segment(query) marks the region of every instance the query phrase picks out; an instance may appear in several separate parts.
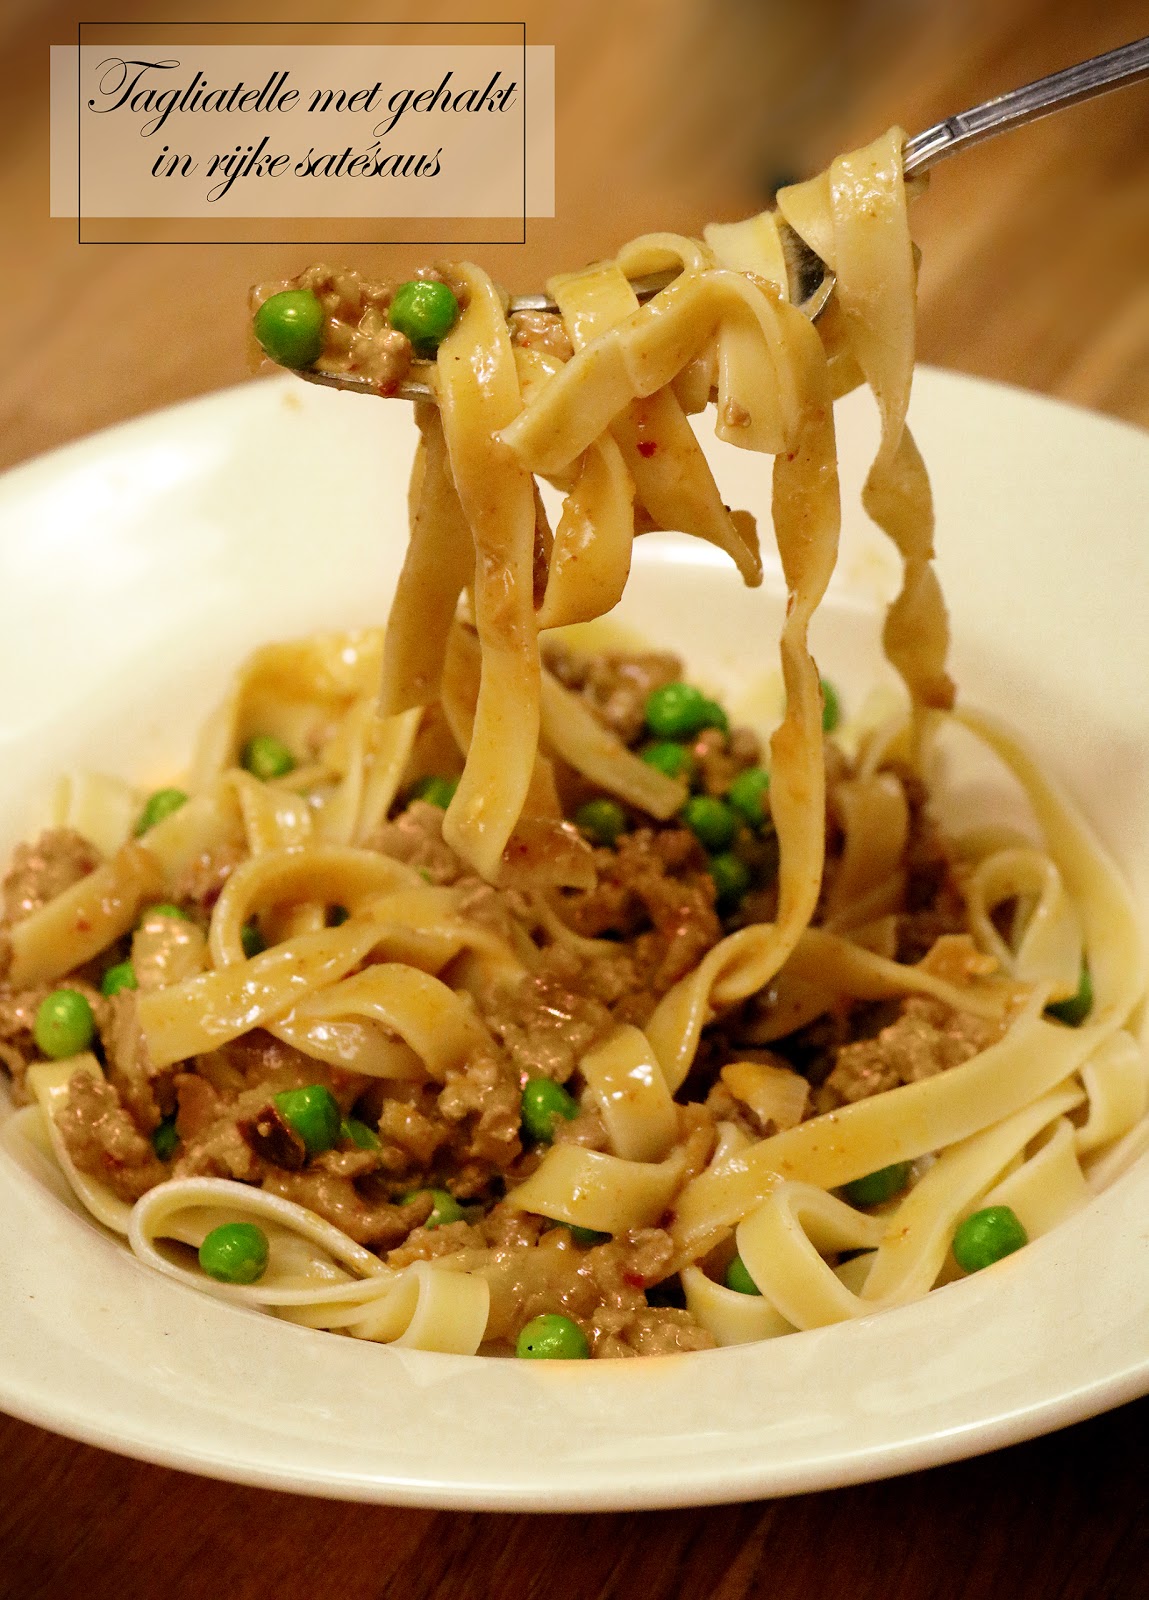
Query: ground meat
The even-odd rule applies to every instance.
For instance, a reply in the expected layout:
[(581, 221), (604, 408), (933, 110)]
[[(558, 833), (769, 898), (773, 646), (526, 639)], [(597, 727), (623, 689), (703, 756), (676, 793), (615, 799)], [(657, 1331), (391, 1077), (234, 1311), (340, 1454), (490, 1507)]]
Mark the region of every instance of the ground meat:
[(496, 889), (478, 877), (468, 876), (460, 879), (456, 886), (459, 892), (455, 915), (465, 920), (472, 921), (495, 933), (514, 949), (523, 939), (522, 927), (531, 925), (535, 919), (522, 892), (514, 889)]
[(703, 1171), (711, 1159), (717, 1140), (715, 1120), (708, 1108), (699, 1103), (688, 1103), (677, 1106), (678, 1124), (676, 1144), (683, 1158), (683, 1168), (676, 1193)]
[(909, 807), (909, 833), (906, 850), (906, 885), (904, 910), (896, 922), (896, 959), (903, 963), (916, 963), (928, 953), (940, 937), (967, 931), (966, 906), (952, 857), (928, 810), (928, 793), (918, 774), (899, 763), (892, 767), (902, 785)]
[(425, 801), (414, 800), (395, 820), (382, 824), (370, 841), (370, 847), (394, 859), (418, 869), (430, 883), (449, 886), (458, 881), (468, 870), (442, 838), (443, 810)]
[(703, 849), (693, 834), (683, 828), (658, 829), (639, 829), (621, 836), (616, 848), (595, 850), (598, 883), (592, 890), (571, 892), (556, 903), (564, 920), (578, 933), (592, 937), (610, 933), (631, 941), (628, 952), (634, 962), (635, 991), (627, 1003), (623, 1020), (643, 1022), (659, 997), (692, 968), (722, 935), (715, 907), (714, 885)]
[(185, 866), (175, 882), (171, 898), (177, 904), (196, 907), (203, 912), (210, 912), (232, 872), (248, 857), (244, 843), (237, 840), (223, 842), (208, 852), (202, 853)]
[(668, 1355), (716, 1348), (717, 1340), (685, 1308), (649, 1307), (634, 1311), (603, 1307), (591, 1319), (591, 1342), (594, 1355), (599, 1358), (609, 1358)]
[[(719, 1080), (709, 1092), (704, 1105), (715, 1119), (732, 1122), (756, 1140), (796, 1125), (809, 1114), (809, 1083), (776, 1053), (768, 1050), (743, 1050), (738, 1053), (737, 1062), (721, 1066)], [(766, 1068), (764, 1093), (753, 1070), (755, 1066)]]
[(763, 1137), (763, 1129), (759, 1120), (747, 1105), (732, 1095), (720, 1080), (715, 1083), (706, 1097), (705, 1106), (717, 1122), (731, 1123), (749, 1139), (755, 1141)]
[[(908, 911), (897, 916), (895, 926), (895, 959), (902, 964), (915, 964), (922, 960), (940, 938), (963, 933), (967, 925), (964, 900), (948, 868), (940, 868), (930, 885), (931, 902), (921, 909)], [(907, 900), (912, 901), (922, 889), (923, 875), (919, 871), (910, 878), (907, 885)]]
[(449, 1131), (442, 1118), (438, 1116), (433, 1087), (411, 1086), (405, 1096), (402, 1092), (404, 1086), (394, 1085), (394, 1092), (385, 1095), (378, 1112), (378, 1133), (382, 1143), (382, 1162), (387, 1171), (399, 1176), (429, 1169), (439, 1148), (449, 1141)]
[(70, 976), (57, 985), (42, 985), (14, 993), (0, 992), (0, 1060), (11, 1074), (16, 1102), (25, 1103), (24, 1078), (29, 1065), (44, 1058), (35, 1042), (33, 1032), (36, 1012), (43, 999), (57, 987), (66, 987), (83, 995), (90, 1005), (102, 1042), (106, 1041), (111, 1018), (111, 1004), (86, 979)]
[(106, 1017), (100, 1031), (107, 1061), (107, 1076), (141, 1127), (149, 1131), (154, 1130), (172, 1107), (171, 1073), (159, 1077), (154, 1073), (140, 1026), (135, 993), (122, 991), (103, 1003)]
[(173, 1073), (169, 1084), (177, 1107), (176, 1130), (182, 1140), (174, 1168), (176, 1176), (219, 1176), (257, 1184), (271, 1168), (266, 1154), (254, 1145), (250, 1136), (254, 1122), (280, 1092), (316, 1082), (329, 1088), (344, 1112), (350, 1111), (366, 1080), (327, 1066), (285, 1044), (263, 1030), (255, 1029), (214, 1053), (196, 1058), (197, 1071)]
[(502, 988), (481, 1000), (481, 1013), (492, 1034), (506, 1052), (521, 1078), (544, 1076), (563, 1084), (571, 1077), (583, 1055), (613, 1028), (613, 1019), (606, 1005), (563, 982), (561, 978), (548, 972), (525, 978), (516, 985)]
[(501, 1192), (501, 1185), (522, 1154), (520, 1138), (521, 1074), (502, 1052), (474, 1056), (461, 1069), (449, 1072), (444, 1085), (407, 1083), (369, 1084), (359, 1101), (358, 1112), (376, 1126), (380, 1140), (379, 1164), (395, 1193), (419, 1183), (443, 1187), (465, 1200)]
[(567, 362), (573, 356), (573, 348), (561, 317), (552, 312), (530, 311), (517, 311), (510, 316), (509, 323), (512, 344), (518, 347), (538, 351), (561, 362)]
[(25, 1086), (25, 1078), (30, 1061), (15, 1047), (0, 1039), (0, 1065), (8, 1072), (11, 1082), (13, 1103), (18, 1106), (25, 1104), (28, 1098)]
[(579, 1321), (596, 1357), (618, 1357), (712, 1348), (715, 1340), (684, 1310), (648, 1304), (645, 1289), (663, 1280), (673, 1254), (669, 1235), (658, 1229), (638, 1230), (590, 1249), (576, 1248), (569, 1230), (503, 1204), (476, 1221), (414, 1230), (403, 1245), (387, 1255), (388, 1265), (399, 1270), (415, 1261), (459, 1255), (469, 1269), (487, 1277), (492, 1289), (492, 1312), (487, 1337), (502, 1346), (512, 1343), (525, 1323), (545, 1311), (559, 1311)]
[[(461, 1221), (432, 1227), (416, 1226), (403, 1243), (389, 1252), (386, 1258), (389, 1266), (399, 1270), (420, 1260), (433, 1260), (465, 1250), (478, 1250), (484, 1248), (485, 1241), (479, 1228), (465, 1221)], [(428, 1196), (428, 1207), (433, 1204)]]
[(489, 1278), (492, 1296), (487, 1338), (502, 1343), (512, 1343), (526, 1323), (544, 1312), (559, 1312), (579, 1322), (595, 1355), (612, 1356), (677, 1349), (713, 1347), (713, 1340), (684, 1312), (648, 1305), (645, 1290), (664, 1279), (673, 1256), (671, 1237), (660, 1229), (640, 1229), (586, 1250), (575, 1246), (568, 1230), (557, 1226), (542, 1234), (533, 1248), (517, 1241), (508, 1246), (495, 1246), (467, 1265)]
[(9, 926), (27, 917), (93, 871), (103, 861), (100, 852), (78, 832), (68, 828), (46, 830), (33, 844), (23, 843), (16, 845), (2, 888), (3, 901), (1, 922)]
[(581, 693), (598, 717), (626, 743), (633, 743), (644, 729), (646, 701), (654, 690), (683, 677), (683, 664), (676, 655), (663, 652), (632, 654), (611, 653), (591, 656), (577, 654), (555, 644), (549, 644), (544, 647), (546, 665), (564, 685)]
[[(242, 1119), (234, 1115), (225, 1115), (216, 1120), (179, 1150), (173, 1168), (173, 1175), (180, 1178), (198, 1176), (217, 1177), (258, 1184), (267, 1169), (266, 1164), (244, 1137), (240, 1126)], [(177, 1133), (181, 1126), (177, 1115)]]
[(724, 796), (737, 776), (744, 770), (760, 765), (762, 754), (760, 741), (750, 729), (738, 728), (727, 733), (715, 727), (703, 730), (693, 741), (691, 748), (701, 786), (706, 793), (716, 796)]
[(189, 1143), (201, 1136), (223, 1114), (223, 1101), (210, 1082), (196, 1072), (185, 1072), (174, 1075), (173, 1086), (177, 1099), (176, 1130), (183, 1142)]
[(262, 1182), (264, 1189), (310, 1209), (343, 1231), (358, 1243), (374, 1250), (388, 1250), (402, 1243), (413, 1230), (423, 1222), (434, 1204), (426, 1191), (399, 1205), (383, 1199), (366, 1200), (351, 1179), (315, 1167), (305, 1172), (288, 1172), (270, 1169)]
[(636, 964), (627, 946), (612, 940), (600, 940), (589, 950), (585, 945), (574, 947), (564, 942), (557, 942), (541, 951), (535, 970), (537, 975), (551, 977), (565, 987), (605, 1006), (613, 1012), (618, 1004), (634, 992), (638, 985)]
[(438, 1112), (453, 1127), (452, 1160), (459, 1163), (452, 1188), (463, 1197), (479, 1192), (479, 1186), (488, 1182), (493, 1171), (505, 1171), (520, 1154), (521, 1081), (519, 1072), (504, 1057), (480, 1056), (472, 1058), (462, 1070), (450, 1073), (438, 1098)]
[(131, 1203), (167, 1176), (149, 1141), (140, 1131), (112, 1084), (100, 1081), (79, 1070), (71, 1078), (68, 1101), (55, 1120), (68, 1152), (78, 1169), (105, 1183), (121, 1200)]
[(818, 1110), (830, 1109), (832, 1105), (857, 1101), (899, 1085), (919, 1081), (968, 1060), (997, 1041), (1002, 1035), (1003, 1023), (955, 1010), (927, 996), (912, 996), (901, 1002), (899, 1017), (871, 1038), (844, 1045), (837, 1053), (837, 1061), (824, 1086)]
[(36, 1010), (49, 991), (47, 984), (13, 994), (0, 994), (0, 1058), (11, 1075), (16, 1103), (21, 1104), (25, 1102), (24, 1078), (27, 1067), (40, 1056), (32, 1035)]
[[(334, 270), (324, 265), (313, 265), (286, 285), (268, 285), (255, 292), (256, 305), (285, 286), (309, 289), (321, 300), (326, 316), (323, 334), (323, 352), (314, 365), (321, 371), (363, 375), (383, 393), (392, 393), (409, 373), (415, 354), (407, 337), (390, 326), (386, 313), (398, 285), (388, 281), (373, 281), (352, 270)], [(436, 271), (422, 271), (419, 276), (443, 281)]]

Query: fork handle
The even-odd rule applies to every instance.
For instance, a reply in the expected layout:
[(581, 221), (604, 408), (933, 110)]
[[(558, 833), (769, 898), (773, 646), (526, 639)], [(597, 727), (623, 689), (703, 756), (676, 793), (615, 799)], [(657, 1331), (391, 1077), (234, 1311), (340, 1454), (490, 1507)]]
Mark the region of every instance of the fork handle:
[(1030, 123), (1050, 113), (1149, 76), (1149, 37), (1143, 38), (1040, 79), (946, 119), (908, 140), (904, 152), (904, 171), (907, 178), (924, 173), (938, 161), (1007, 130)]

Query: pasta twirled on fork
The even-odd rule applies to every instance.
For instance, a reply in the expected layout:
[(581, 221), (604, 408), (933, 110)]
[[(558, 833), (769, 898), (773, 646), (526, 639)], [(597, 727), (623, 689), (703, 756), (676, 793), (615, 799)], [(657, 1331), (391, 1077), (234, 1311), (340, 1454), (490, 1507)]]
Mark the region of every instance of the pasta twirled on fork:
[[(132, 836), (142, 797), (111, 778), (72, 782), (48, 840), (19, 854), (6, 881), (8, 966), (0, 1001), (0, 1051), (26, 1101), (4, 1136), (50, 1155), (82, 1203), (157, 1270), (309, 1326), (441, 1352), (507, 1351), (540, 1314), (569, 1317), (595, 1355), (658, 1353), (773, 1336), (899, 1305), (958, 1274), (954, 1235), (971, 1215), (1007, 1208), (1024, 1239), (1053, 1227), (1143, 1148), (1149, 1073), (1134, 1034), (1145, 964), (1128, 892), (1085, 826), (1007, 730), (953, 705), (945, 608), (933, 569), (931, 492), (906, 422), (914, 358), (914, 264), (897, 129), (779, 196), (779, 214), (836, 271), (836, 298), (816, 328), (790, 302), (775, 216), (633, 241), (612, 261), (552, 280), (559, 320), (511, 328), (499, 290), (474, 266), (442, 270), (462, 309), (427, 372), (437, 403), (420, 407), (407, 554), (386, 633), (329, 636), (257, 650), (203, 733), (182, 795), (163, 819)], [(763, 573), (754, 519), (726, 506), (688, 418), (714, 398), (719, 438), (773, 458), (773, 523), (789, 600), (778, 646), (786, 703), (766, 753), (660, 655), (585, 657), (543, 634), (604, 615), (623, 594), (636, 533), (670, 527), (712, 542), (752, 585)], [(807, 632), (836, 564), (839, 516), (833, 401), (864, 380), (878, 401), (882, 436), (862, 497), (904, 564), (882, 640), (907, 689), (905, 714), (836, 746)], [(1034, 833), (939, 839), (925, 805), (929, 751), (957, 729), (995, 753), (1029, 800)], [(311, 271), (331, 326), (353, 314), (358, 281)], [(263, 1238), (263, 1257), (220, 1267), (219, 1229), (232, 1242)], [(640, 307), (629, 279), (670, 268), (674, 280)], [(62, 990), (65, 1047), (57, 1050), (43, 1020)], [(552, 529), (538, 488), (541, 477), (564, 496)]]

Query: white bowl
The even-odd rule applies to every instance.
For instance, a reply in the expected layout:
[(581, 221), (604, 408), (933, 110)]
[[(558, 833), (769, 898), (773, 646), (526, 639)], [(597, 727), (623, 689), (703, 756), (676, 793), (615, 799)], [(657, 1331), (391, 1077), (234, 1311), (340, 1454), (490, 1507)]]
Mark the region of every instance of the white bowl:
[[(240, 1481), (349, 1498), (461, 1508), (590, 1510), (700, 1503), (821, 1488), (939, 1463), (1062, 1426), (1149, 1390), (1149, 1164), (1144, 1161), (1070, 1222), (997, 1267), (900, 1310), (759, 1345), (651, 1361), (557, 1365), (455, 1358), (366, 1345), (249, 1314), (156, 1277), (0, 1151), (0, 1406), (29, 1421), (145, 1459)], [(39, 825), (56, 774), (87, 765), (157, 783), (180, 769), (196, 724), (245, 650), (262, 640), (383, 618), (403, 548), (405, 484), (414, 434), (407, 408), (327, 394), (286, 379), (251, 384), (111, 430), (12, 473), (0, 485), (0, 848)], [(934, 478), (940, 567), (955, 621), (954, 668), (968, 700), (1006, 713), (1065, 780), (1127, 871), (1142, 910), (1149, 910), (1149, 544), (1142, 529), (1149, 496), (1149, 440), (1132, 429), (1022, 393), (927, 370), (918, 375), (912, 419)], [(769, 562), (764, 592), (744, 592), (719, 555), (699, 543), (653, 536), (640, 542), (623, 616), (649, 637), (682, 648), (700, 677), (753, 712), (773, 674), (781, 578)], [(897, 566), (855, 501), (875, 432), (864, 396), (840, 407), (846, 525), (842, 563), (815, 636), (820, 664), (854, 706), (876, 672), (876, 618)], [(761, 460), (723, 451), (719, 468), (727, 501), (763, 510), (770, 474)]]

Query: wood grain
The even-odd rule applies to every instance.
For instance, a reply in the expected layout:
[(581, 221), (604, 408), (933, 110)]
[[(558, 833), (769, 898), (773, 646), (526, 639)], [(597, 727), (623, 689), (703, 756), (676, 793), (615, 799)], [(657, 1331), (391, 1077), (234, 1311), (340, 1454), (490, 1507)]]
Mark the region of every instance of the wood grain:
[[(1149, 1594), (1149, 1490), (1142, 1460), (1149, 1400), (1042, 1441), (910, 1478), (780, 1502), (705, 1510), (611, 1516), (495, 1517), (328, 1504), (214, 1483), (138, 1464), (0, 1418), (0, 1600), (264, 1600), (463, 1600), (623, 1600), (723, 1600), (846, 1597), (850, 1600), (1137, 1600)], [(1146, 0), (1087, 6), (1079, 0), (868, 0), (621, 0), (562, 6), (521, 0), (531, 39), (558, 49), (558, 217), (530, 224), (527, 244), (483, 253), (512, 289), (538, 285), (550, 271), (605, 253), (644, 226), (697, 229), (708, 216), (737, 216), (762, 205), (771, 175), (814, 168), (840, 147), (898, 121), (913, 132), (946, 113), (1147, 31)], [(1033, 128), (940, 168), (914, 219), (923, 249), (921, 351), (926, 360), (1037, 389), (1149, 425), (1149, 89), (1139, 88)], [(47, 217), (47, 44), (73, 41), (79, 14), (95, 21), (109, 8), (11, 0), (0, 15), (5, 93), (0, 109), (0, 209), (7, 292), (0, 300), (0, 466), (145, 410), (244, 379), (243, 308), (247, 284), (298, 270), (310, 252), (290, 247), (78, 246), (74, 224)], [(229, 14), (206, 0), (120, 0), (118, 17), (207, 19)], [(480, 15), (466, 0), (388, 5), (388, 18)], [(246, 17), (284, 19), (315, 11), (302, 0), (249, 0)], [(409, 269), (412, 251), (378, 245), (359, 257), (374, 272)], [(348, 20), (381, 13), (352, 2), (339, 9)]]
[[(1113, 0), (1103, 9), (1072, 0), (960, 0), (936, 9), (925, 0), (803, 0), (589, 0), (579, 7), (520, 0), (531, 39), (555, 43), (558, 81), (558, 216), (530, 222), (526, 245), (485, 249), (484, 262), (513, 289), (537, 288), (549, 273), (607, 253), (644, 227), (696, 230), (711, 216), (733, 217), (761, 207), (770, 175), (813, 170), (837, 150), (898, 120), (912, 132), (961, 107), (1133, 37), (1149, 27), (1147, 0)], [(925, 360), (1036, 389), (1149, 425), (1149, 90), (1139, 86), (997, 141), (939, 168), (914, 217), (923, 252), (920, 349)], [(252, 282), (293, 274), (315, 254), (314, 246), (78, 245), (74, 221), (48, 218), (47, 45), (75, 40), (76, 9), (28, 0), (0, 14), (9, 95), (0, 104), (0, 208), (9, 293), (0, 298), (0, 467), (154, 406), (245, 380), (245, 292)], [(208, 0), (120, 0), (120, 16), (208, 18), (228, 13)], [(409, 246), (353, 248), (355, 259), (372, 272), (405, 274), (418, 260)], [(477, 15), (479, 0), (426, 0), (386, 7), (389, 18)], [(307, 0), (250, 0), (243, 10), (254, 19), (308, 14)], [(749, 114), (773, 94), (793, 115), (791, 134)], [(803, 98), (787, 87), (805, 73), (819, 89)], [(360, 0), (348, 0), (347, 18), (373, 14)], [(96, 0), (82, 0), (79, 14), (100, 17)]]
[(408, 1600), (770, 1600), (1142, 1600), (1149, 1591), (1149, 1487), (1142, 1463), (1149, 1399), (1046, 1439), (915, 1476), (787, 1500), (706, 1509), (610, 1515), (515, 1516), (418, 1511), (325, 1503), (197, 1479), (113, 1457), (0, 1418), (0, 1600)]

